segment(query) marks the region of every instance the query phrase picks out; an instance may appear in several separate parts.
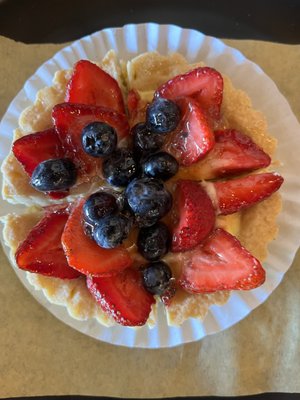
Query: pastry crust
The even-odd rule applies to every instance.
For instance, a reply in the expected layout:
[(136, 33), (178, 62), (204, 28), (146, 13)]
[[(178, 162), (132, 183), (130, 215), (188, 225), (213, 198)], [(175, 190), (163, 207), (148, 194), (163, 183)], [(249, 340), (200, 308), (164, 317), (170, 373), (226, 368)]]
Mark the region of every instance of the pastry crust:
[[(157, 53), (145, 53), (126, 63), (118, 64), (116, 56), (111, 50), (106, 56), (100, 65), (118, 81), (125, 95), (127, 90), (134, 89), (138, 90), (142, 98), (150, 100), (156, 88), (169, 79), (204, 63), (189, 65), (181, 55), (177, 54), (162, 56)], [(276, 193), (268, 199), (240, 213), (218, 218), (217, 224), (234, 234), (251, 253), (262, 261), (266, 258), (268, 243), (276, 237), (277, 231), (276, 217), (281, 208), (280, 194)], [(27, 280), (37, 289), (42, 290), (50, 302), (66, 306), (71, 316), (77, 319), (83, 320), (94, 318), (106, 327), (115, 324), (110, 317), (103, 313), (88, 291), (82, 278), (69, 281), (27, 273)], [(266, 121), (262, 113), (253, 109), (250, 98), (242, 91), (234, 88), (229, 78), (224, 77), (224, 91), (222, 107), (222, 128), (233, 128), (241, 130), (248, 135), (272, 157), (276, 148), (276, 139), (268, 134)], [(35, 104), (23, 112), (20, 118), (20, 127), (16, 130), (14, 139), (32, 132), (45, 129), (51, 126), (51, 110), (54, 105), (63, 101), (67, 82), (70, 76), (70, 71), (59, 71), (55, 76), (52, 87), (43, 89), (39, 92)], [(203, 319), (212, 304), (222, 305), (229, 299), (230, 292), (218, 292), (211, 294), (190, 295), (182, 290), (178, 290), (170, 305), (166, 309), (168, 325), (180, 325), (190, 317)], [(37, 192), (29, 185), (27, 176), (11, 152), (1, 167), (4, 178), (3, 195), (6, 200), (15, 203), (46, 205), (54, 201)], [(10, 247), (12, 263), (15, 267), (14, 254), (18, 245), (40, 218), (42, 214), (41, 209), (31, 208), (21, 215), (11, 214), (3, 218), (5, 243)], [(165, 258), (176, 275), (180, 269), (180, 262), (169, 253)], [(63, 201), (70, 201), (80, 193), (93, 192), (93, 185), (79, 188)], [(156, 318), (156, 306), (148, 321), (148, 326), (154, 326)], [(187, 172), (192, 174), (192, 169), (197, 167), (197, 163)]]

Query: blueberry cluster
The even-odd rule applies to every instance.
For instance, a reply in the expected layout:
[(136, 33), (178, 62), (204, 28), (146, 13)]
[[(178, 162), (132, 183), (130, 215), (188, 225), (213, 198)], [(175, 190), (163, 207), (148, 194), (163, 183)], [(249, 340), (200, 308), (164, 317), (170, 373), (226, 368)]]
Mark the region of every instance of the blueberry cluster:
[(104, 123), (94, 122), (84, 127), (82, 135), (82, 145), (85, 152), (94, 157), (103, 157), (102, 171), (105, 179), (116, 190), (108, 192), (103, 190), (91, 195), (84, 204), (83, 215), (86, 233), (93, 238), (98, 245), (108, 249), (117, 247), (127, 238), (134, 223), (139, 228), (137, 243), (138, 250), (149, 263), (141, 268), (144, 286), (147, 290), (154, 294), (162, 295), (169, 286), (172, 275), (171, 271), (167, 264), (159, 260), (168, 252), (171, 240), (170, 233), (166, 225), (160, 221), (170, 210), (172, 206), (172, 195), (165, 187), (163, 182), (176, 174), (178, 170), (178, 164), (175, 158), (166, 152), (161, 151), (166, 134), (174, 130), (180, 121), (180, 111), (174, 102), (158, 98), (147, 108), (146, 122), (135, 125), (131, 132), (132, 144), (131, 148), (118, 148), (116, 133), (113, 128)]

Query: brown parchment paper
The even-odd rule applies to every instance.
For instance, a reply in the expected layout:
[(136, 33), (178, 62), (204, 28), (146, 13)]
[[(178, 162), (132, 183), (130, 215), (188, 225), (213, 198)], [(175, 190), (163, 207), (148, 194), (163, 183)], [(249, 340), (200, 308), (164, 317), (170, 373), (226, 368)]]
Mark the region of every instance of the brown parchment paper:
[[(283, 281), (266, 302), (235, 326), (223, 332), (207, 337), (201, 341), (169, 349), (155, 350), (130, 349), (106, 344), (87, 337), (60, 322), (38, 303), (22, 285), (11, 268), (2, 250), (0, 250), (0, 397), (71, 394), (130, 397), (150, 397), (218, 395), (243, 395), (269, 391), (300, 392), (300, 251), (297, 255), (292, 266), (285, 276)], [(246, 57), (259, 64), (276, 83), (289, 102), (296, 116), (300, 119), (300, 45), (289, 45), (252, 41), (223, 40), (228, 44), (242, 51)], [(24, 45), (0, 36), (0, 118), (3, 115), (10, 102), (21, 88), (28, 77), (33, 74), (37, 67), (65, 45)]]

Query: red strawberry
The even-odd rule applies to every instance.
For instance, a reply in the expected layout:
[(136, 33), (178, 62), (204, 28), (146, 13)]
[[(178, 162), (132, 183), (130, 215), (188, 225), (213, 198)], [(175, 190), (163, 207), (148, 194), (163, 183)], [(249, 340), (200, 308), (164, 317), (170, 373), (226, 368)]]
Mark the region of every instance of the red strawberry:
[(196, 162), (207, 154), (214, 147), (214, 135), (210, 125), (203, 111), (196, 101), (190, 98), (183, 98), (176, 101), (181, 110), (182, 118), (177, 129), (170, 136), (165, 145), (165, 149), (174, 156), (181, 165), (188, 166)]
[(206, 170), (207, 179), (209, 179), (242, 173), (266, 167), (270, 164), (271, 160), (270, 156), (264, 152), (261, 148), (252, 141), (250, 137), (234, 129), (228, 129), (226, 130), (215, 131), (215, 146), (205, 159), (201, 168), (202, 172)]
[(186, 254), (183, 264), (183, 268), (179, 283), (186, 291), (193, 293), (208, 293), (223, 290), (249, 290), (257, 287), (264, 283), (265, 279), (265, 272), (259, 261), (248, 252), (235, 237), (222, 229), (216, 229), (203, 245), (202, 244), (192, 251)]
[(117, 323), (126, 326), (140, 326), (145, 324), (151, 311), (151, 307), (155, 300), (152, 294), (148, 293), (143, 287), (140, 274), (135, 268), (128, 268), (118, 274), (108, 277), (87, 277), (87, 287), (101, 307), (101, 308), (115, 319)]
[(129, 117), (129, 122), (131, 127), (140, 122), (145, 121), (146, 116), (147, 102), (141, 99), (141, 98), (137, 90), (133, 89), (131, 89), (128, 94), (127, 99), (127, 105)]
[(27, 237), (19, 246), (15, 256), (17, 264), (19, 268), (27, 271), (64, 279), (73, 279), (79, 277), (81, 274), (69, 266), (61, 244), (61, 237), (68, 217), (68, 213), (66, 209), (56, 209), (47, 209), (42, 220), (32, 229)]
[(231, 180), (214, 182), (212, 183), (206, 183), (206, 185), (213, 185), (215, 190), (216, 202), (218, 209), (218, 214), (224, 215), (231, 214), (251, 206), (265, 199), (270, 196), (279, 189), (283, 182), (283, 178), (279, 175), (275, 173), (262, 173)]
[[(62, 158), (64, 155), (62, 144), (54, 128), (50, 128), (50, 129), (43, 131), (30, 134), (17, 139), (13, 144), (12, 149), (14, 155), (22, 165), (26, 173), (31, 176), (38, 164), (46, 160), (56, 158)], [(66, 197), (69, 191), (61, 191), (59, 192), (51, 192), (47, 193), (52, 199), (60, 199)]]
[(175, 200), (178, 221), (173, 229), (172, 246), (172, 252), (179, 252), (189, 250), (196, 246), (207, 237), (214, 227), (215, 219), (215, 211), (212, 202), (204, 189), (196, 182), (186, 180), (182, 180), (177, 182), (175, 194)]
[(99, 159), (90, 156), (84, 152), (81, 142), (82, 130), (88, 124), (95, 121), (101, 121), (110, 125), (116, 129), (119, 139), (121, 139), (129, 133), (129, 128), (126, 116), (106, 108), (88, 105), (63, 103), (56, 105), (53, 109), (52, 114), (54, 125), (63, 144), (65, 151), (65, 156), (73, 160), (78, 169), (82, 181), (87, 181), (92, 176), (96, 175), (100, 163)]
[(138, 105), (141, 99), (139, 94), (136, 89), (132, 89), (128, 92), (127, 99), (127, 108), (129, 113), (129, 117), (132, 118), (133, 118), (136, 113), (138, 109)]
[(87, 60), (81, 60), (75, 64), (73, 73), (67, 87), (66, 98), (66, 102), (92, 105), (105, 107), (120, 113), (125, 114), (125, 109), (121, 90), (117, 81), (107, 73), (95, 64)]
[(72, 211), (65, 227), (62, 237), (62, 242), (69, 265), (84, 274), (89, 274), (95, 276), (99, 276), (108, 275), (119, 272), (126, 268), (132, 264), (132, 260), (128, 251), (122, 246), (120, 246), (114, 249), (104, 249), (99, 246), (90, 238), (84, 233), (82, 217), (82, 210), (85, 200), (82, 198)]
[(162, 97), (173, 100), (179, 97), (187, 97), (185, 96), (193, 97), (213, 119), (219, 119), (223, 95), (223, 79), (220, 73), (214, 69), (209, 67), (200, 67), (181, 75), (176, 76), (158, 88), (154, 95), (157, 97)]
[(54, 128), (52, 128), (47, 130), (30, 134), (22, 137), (18, 139), (13, 143), (12, 150), (14, 154), (17, 159), (23, 166), (25, 171), (31, 176), (34, 170), (40, 162), (53, 158), (59, 158), (63, 157), (63, 151), (61, 142)]

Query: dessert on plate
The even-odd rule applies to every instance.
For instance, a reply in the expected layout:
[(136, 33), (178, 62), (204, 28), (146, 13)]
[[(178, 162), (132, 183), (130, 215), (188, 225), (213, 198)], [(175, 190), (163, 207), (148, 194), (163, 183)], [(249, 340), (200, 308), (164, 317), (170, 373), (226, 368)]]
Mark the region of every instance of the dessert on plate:
[(27, 271), (27, 279), (35, 289), (42, 290), (49, 301), (66, 307), (72, 317), (83, 320), (95, 317), (102, 325), (153, 326), (156, 322), (156, 304), (163, 302), (168, 325), (180, 325), (190, 317), (203, 319), (212, 304), (225, 304), (232, 290), (251, 290), (263, 284), (267, 273), (261, 265), (267, 253), (267, 245), (277, 234), (276, 218), (281, 206), (278, 190), (284, 179), (275, 172), (272, 159), (277, 141), (267, 133), (267, 124), (262, 114), (253, 109), (247, 94), (233, 87), (229, 79), (216, 70), (201, 63), (191, 65), (179, 54), (161, 55), (157, 53), (144, 53), (126, 63), (118, 60), (115, 52), (109, 51), (100, 64), (85, 60), (78, 61), (72, 70), (56, 72), (52, 86), (40, 90), (34, 104), (22, 112), (10, 153), (2, 165), (3, 181), (3, 197), (10, 202), (28, 206), (24, 214), (10, 214), (3, 218), (5, 240), (11, 251), (11, 260), (15, 267)]

